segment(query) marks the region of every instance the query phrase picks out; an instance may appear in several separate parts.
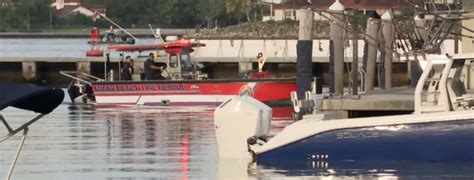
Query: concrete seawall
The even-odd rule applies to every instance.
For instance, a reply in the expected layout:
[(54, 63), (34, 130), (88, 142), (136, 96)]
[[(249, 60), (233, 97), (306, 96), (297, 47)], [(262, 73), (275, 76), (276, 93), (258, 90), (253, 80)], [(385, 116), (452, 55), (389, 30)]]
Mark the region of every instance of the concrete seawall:
[[(88, 46), (80, 40), (67, 40), (58, 44), (28, 44), (31, 42), (38, 42), (26, 39), (21, 46), (17, 44), (16, 48), (7, 48), (3, 50), (4, 54), (0, 56), (0, 78), (19, 81), (42, 82), (62, 85), (66, 84), (70, 81), (58, 73), (62, 70), (73, 71), (79, 69), (82, 62), (88, 64), (91, 73), (96, 76), (103, 77), (104, 71), (104, 64), (105, 58), (101, 57), (97, 58), (86, 58), (84, 53)], [(203, 71), (207, 72), (211, 78), (238, 78), (242, 65), (256, 69), (255, 56), (261, 51), (268, 57), (266, 66), (276, 77), (294, 77), (296, 68), (296, 40), (275, 39), (273, 40), (242, 40), (222, 39), (218, 40), (206, 39), (196, 40), (207, 45), (201, 48), (197, 48), (192, 54), (193, 60), (204, 65)], [(329, 40), (314, 40), (313, 49), (312, 67), (314, 76), (323, 77), (324, 82), (328, 82), (329, 63)], [(407, 73), (408, 69), (405, 61), (401, 61), (399, 56), (394, 55), (393, 79), (394, 86), (407, 85), (409, 81)], [(344, 77), (349, 77), (347, 73), (351, 66), (352, 56), (352, 48), (344, 47)], [(447, 40), (444, 44), (443, 53), (453, 53), (453, 40)], [(138, 53), (130, 54), (136, 61), (136, 69), (139, 74), (144, 59), (137, 57)], [(118, 72), (118, 52), (112, 52), (111, 56), (115, 72)], [(30, 67), (35, 70), (35, 78), (25, 78), (24, 72)], [(363, 41), (359, 40), (358, 56), (359, 62), (362, 62), (363, 50)], [(23, 47), (21, 51), (15, 52), (18, 47)], [(164, 57), (159, 57), (156, 61), (162, 61)], [(348, 86), (347, 79), (344, 85)], [(5, 41), (12, 43), (16, 42)], [(350, 41), (346, 44), (351, 44)]]
[[(90, 61), (83, 58), (70, 58), (57, 61), (58, 59), (49, 59), (42, 58), (32, 62), (32, 57), (25, 61), (5, 60), (9, 58), (0, 58), (0, 79), (8, 79), (20, 82), (42, 83), (55, 85), (65, 87), (70, 81), (70, 79), (60, 74), (59, 71), (74, 71), (87, 69), (93, 75), (99, 77), (104, 77), (104, 60), (97, 58)], [(209, 77), (215, 79), (226, 79), (230, 78), (235, 79), (239, 78), (239, 63), (235, 60), (231, 62), (201, 62), (204, 67), (201, 71), (208, 73)], [(296, 63), (288, 62), (269, 62), (264, 66), (272, 73), (273, 77), (295, 78)], [(409, 84), (409, 79), (407, 73), (407, 67), (406, 63), (400, 62), (394, 64), (393, 75), (394, 86), (403, 86)], [(325, 85), (329, 80), (329, 63), (323, 62), (313, 62), (312, 66), (313, 72), (313, 76), (322, 77)], [(140, 58), (135, 60), (135, 70), (137, 74), (142, 72), (144, 59)], [(117, 61), (113, 61), (110, 66), (114, 71), (115, 80), (118, 79), (119, 65)], [(257, 67), (257, 62), (252, 62), (250, 66), (255, 70)], [(347, 69), (345, 69), (344, 76), (348, 77)], [(351, 63), (347, 63), (347, 67), (350, 67)], [(347, 80), (344, 84), (348, 86)]]

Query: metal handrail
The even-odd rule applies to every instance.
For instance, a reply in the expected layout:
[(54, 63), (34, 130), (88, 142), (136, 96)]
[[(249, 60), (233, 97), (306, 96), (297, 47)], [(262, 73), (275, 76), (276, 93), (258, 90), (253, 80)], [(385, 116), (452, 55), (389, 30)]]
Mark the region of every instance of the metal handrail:
[(96, 81), (105, 81), (102, 79), (97, 77), (86, 73), (74, 71), (60, 71), (60, 74), (70, 78), (78, 81), (84, 83), (91, 85), (92, 85), (92, 82), (85, 80), (81, 78), (75, 76), (70, 74), (76, 74), (80, 73), (80, 74), (85, 76), (86, 77), (90, 78)]
[[(360, 68), (358, 70), (360, 78), (360, 90), (357, 92), (361, 93), (365, 93), (365, 82), (366, 76), (365, 78), (366, 73), (365, 70), (364, 70)], [(356, 81), (355, 83), (357, 83)]]
[(83, 72), (71, 71), (62, 71), (60, 72), (66, 73), (70, 73), (74, 74), (75, 72), (75, 74), (80, 73), (80, 74), (88, 77), (93, 79), (97, 81), (103, 81), (103, 79), (89, 74)]

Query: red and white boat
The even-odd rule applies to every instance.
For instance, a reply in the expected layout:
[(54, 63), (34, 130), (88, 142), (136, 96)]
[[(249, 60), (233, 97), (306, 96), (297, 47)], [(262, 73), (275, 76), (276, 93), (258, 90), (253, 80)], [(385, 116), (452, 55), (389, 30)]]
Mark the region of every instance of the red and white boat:
[(195, 43), (188, 39), (182, 39), (167, 43), (147, 45), (131, 45), (109, 46), (108, 49), (124, 52), (155, 50), (163, 50), (168, 56), (164, 63), (167, 63), (167, 71), (170, 80), (144, 81), (123, 81), (119, 80), (109, 81), (88, 74), (73, 72), (60, 72), (65, 75), (74, 79), (68, 90), (73, 102), (80, 102), (93, 103), (103, 105), (122, 105), (126, 104), (149, 105), (186, 106), (199, 105), (219, 105), (228, 99), (232, 96), (245, 94), (250, 95), (261, 101), (273, 107), (283, 107), (291, 109), (290, 93), (296, 89), (295, 79), (276, 79), (268, 77), (268, 73), (264, 71), (261, 75), (249, 77), (262, 77), (258, 79), (207, 79), (207, 75), (199, 71), (191, 60), (190, 52), (193, 52), (193, 48), (204, 46), (204, 44)]
[(96, 82), (92, 83), (92, 90), (94, 94), (96, 103), (101, 104), (128, 104), (151, 105), (175, 105), (179, 106), (196, 105), (218, 105), (233, 96), (241, 94), (248, 94), (272, 106), (290, 105), (290, 92), (295, 90), (295, 85), (294, 80), (284, 79), (267, 80), (263, 79), (246, 79), (244, 80), (189, 80), (165, 81), (115, 82)]

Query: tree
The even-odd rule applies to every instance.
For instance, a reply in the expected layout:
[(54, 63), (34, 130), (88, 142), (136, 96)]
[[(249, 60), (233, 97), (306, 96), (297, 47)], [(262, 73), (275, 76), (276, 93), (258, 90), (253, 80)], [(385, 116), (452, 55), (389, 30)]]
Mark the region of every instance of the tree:
[(207, 28), (218, 26), (218, 23), (223, 20), (226, 19), (225, 2), (226, 1), (220, 0), (201, 0), (201, 2), (196, 5), (197, 7), (198, 15), (200, 23), (201, 26), (205, 23), (207, 24)]
[(49, 18), (49, 0), (15, 0), (12, 8), (2, 9), (4, 16), (1, 16), (0, 19), (4, 23), (8, 25), (4, 27), (10, 28), (19, 29), (25, 28), (29, 30), (31, 27), (40, 26), (48, 22)]
[(244, 17), (247, 17), (247, 20), (250, 21), (249, 18), (249, 14), (251, 7), (251, 0), (226, 0), (225, 8), (227, 13), (229, 13), (234, 14), (234, 15), (238, 20), (239, 24), (242, 14), (246, 16)]
[[(93, 4), (105, 5), (107, 12), (107, 17), (124, 27), (136, 27), (147, 28), (148, 24), (152, 24), (156, 27), (165, 28), (191, 28), (200, 27), (206, 23), (209, 27), (234, 25), (240, 22), (243, 17), (249, 19), (249, 13), (255, 14), (257, 6), (253, 6), (250, 0), (132, 0), (81, 0), (82, 5)], [(0, 27), (5, 30), (16, 29), (21, 29), (50, 28), (50, 22), (54, 22), (53, 26), (61, 26), (65, 25), (72, 26), (102, 26), (102, 24), (89, 22), (82, 16), (77, 16), (65, 18), (50, 16), (50, 6), (51, 0), (14, 0), (14, 4), (13, 8), (0, 8)], [(255, 10), (251, 11), (252, 7)]]

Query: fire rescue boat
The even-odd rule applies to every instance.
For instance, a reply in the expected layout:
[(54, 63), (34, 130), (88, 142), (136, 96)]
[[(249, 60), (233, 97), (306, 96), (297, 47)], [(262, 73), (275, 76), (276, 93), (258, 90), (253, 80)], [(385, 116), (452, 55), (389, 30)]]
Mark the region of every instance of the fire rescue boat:
[(201, 71), (191, 59), (190, 53), (194, 51), (194, 48), (205, 46), (205, 44), (197, 43), (187, 38), (183, 38), (172, 42), (167, 42), (159, 44), (141, 45), (123, 45), (109, 46), (108, 50), (123, 53), (127, 52), (160, 51), (164, 51), (167, 57), (162, 63), (166, 63), (167, 67), (166, 71), (169, 76), (167, 80), (155, 80), (151, 81), (143, 80), (128, 81), (120, 80), (114, 80), (110, 81), (110, 78), (101, 78), (88, 74), (76, 72), (62, 72), (60, 73), (73, 79), (68, 89), (71, 100), (76, 103), (91, 103), (101, 105), (121, 105), (128, 104), (145, 105), (164, 106), (217, 105), (228, 99), (232, 96), (246, 94), (250, 95), (272, 107), (277, 108), (284, 108), (291, 112), (290, 92), (296, 89), (295, 79), (283, 79), (271, 78), (268, 72), (252, 72), (264, 74), (262, 75), (249, 75), (249, 79), (208, 79), (206, 74)]

